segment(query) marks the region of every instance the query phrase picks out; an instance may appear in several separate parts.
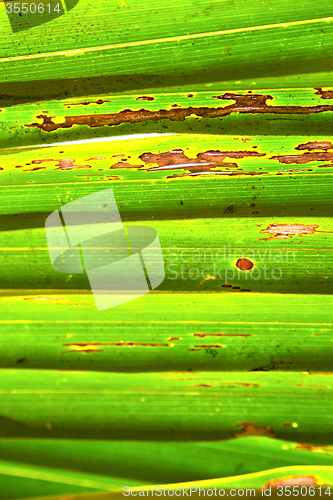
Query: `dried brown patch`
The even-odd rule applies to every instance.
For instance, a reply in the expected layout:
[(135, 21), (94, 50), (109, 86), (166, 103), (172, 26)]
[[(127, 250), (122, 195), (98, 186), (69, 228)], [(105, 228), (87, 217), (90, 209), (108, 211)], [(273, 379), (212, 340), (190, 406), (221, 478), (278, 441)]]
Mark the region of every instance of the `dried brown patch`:
[(329, 149), (333, 149), (333, 145), (331, 142), (325, 141), (313, 141), (315, 142), (310, 142), (298, 145), (295, 149), (298, 150), (308, 150), (310, 151), (316, 149), (327, 151)]
[(229, 334), (221, 333), (211, 334), (195, 333), (191, 335), (203, 338), (208, 336), (225, 337), (249, 337), (252, 335), (250, 334)]
[(323, 445), (323, 446), (308, 444), (301, 443), (297, 443), (295, 447), (295, 449), (296, 449), (313, 452), (313, 453), (324, 454), (333, 455), (333, 446), (331, 445)]
[(261, 230), (260, 233), (269, 233), (273, 236), (268, 238), (263, 238), (264, 242), (265, 241), (276, 239), (286, 239), (297, 235), (314, 234), (319, 225), (290, 224), (281, 224), (273, 223), (266, 229)]
[(75, 347), (79, 349), (83, 347), (90, 346), (117, 346), (121, 347), (126, 346), (132, 347), (134, 346), (155, 347), (168, 347), (173, 346), (173, 344), (151, 343), (147, 343), (127, 342), (121, 341), (116, 343), (108, 342), (103, 342), (81, 343), (65, 343), (61, 345), (66, 346), (70, 346)]
[(286, 164), (305, 164), (314, 161), (333, 161), (333, 152), (323, 151), (325, 152), (307, 152), (302, 154), (296, 155), (279, 155), (271, 157), (272, 160), (277, 160), (281, 163)]
[(251, 423), (243, 422), (236, 425), (241, 426), (242, 426), (242, 430), (240, 433), (236, 433), (234, 437), (241, 437), (255, 435), (259, 435), (271, 437), (276, 437), (276, 434), (273, 427), (262, 427), (258, 426), (254, 423)]
[(320, 95), (322, 99), (333, 99), (333, 91), (323, 91), (322, 88), (316, 88), (314, 89), (318, 91), (314, 93), (316, 94), (314, 95)]
[(140, 100), (153, 101), (155, 98), (151, 96), (140, 96), (136, 98), (136, 100)]
[[(90, 127), (112, 126), (124, 123), (136, 123), (144, 121), (156, 121), (164, 119), (172, 121), (184, 121), (188, 116), (194, 115), (200, 118), (217, 118), (227, 116), (233, 113), (241, 113), (260, 114), (264, 113), (285, 114), (308, 114), (332, 111), (333, 106), (329, 105), (303, 106), (276, 106), (268, 105), (266, 101), (274, 98), (269, 95), (254, 94), (248, 95), (225, 93), (222, 95), (212, 97), (222, 100), (234, 100), (236, 103), (221, 107), (194, 107), (166, 109), (161, 109), (157, 111), (152, 111), (145, 109), (136, 110), (126, 109), (116, 113), (112, 113), (72, 116), (66, 116), (64, 123), (53, 123), (52, 117), (42, 114), (37, 116), (38, 119), (43, 119), (42, 123), (33, 123), (24, 125), (27, 127), (37, 127), (44, 131), (49, 132), (62, 128), (69, 128), (75, 125), (86, 125)], [(323, 99), (331, 98), (330, 91), (320, 93)], [(87, 105), (90, 101), (77, 103)], [(96, 104), (103, 104), (100, 99)]]
[(86, 101), (77, 103), (65, 104), (63, 105), (68, 107), (78, 105), (84, 105), (86, 106), (90, 104), (96, 104), (100, 105), (105, 103), (108, 102), (112, 102), (108, 100), (108, 101), (100, 99), (96, 100), (98, 101)]
[(246, 258), (239, 258), (236, 263), (236, 267), (244, 271), (250, 270), (254, 267), (254, 263), (250, 260)]
[(208, 345), (195, 345), (196, 349), (197, 347), (204, 348), (223, 348), (227, 346), (220, 344), (210, 344)]

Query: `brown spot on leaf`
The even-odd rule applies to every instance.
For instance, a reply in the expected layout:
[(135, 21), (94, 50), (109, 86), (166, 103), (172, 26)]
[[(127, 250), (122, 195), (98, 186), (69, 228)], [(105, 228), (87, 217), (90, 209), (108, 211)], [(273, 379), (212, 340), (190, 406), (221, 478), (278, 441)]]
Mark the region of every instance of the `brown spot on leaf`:
[(23, 170), (24, 172), (31, 171), (35, 171), (43, 169), (46, 169), (46, 167), (33, 167), (35, 168), (27, 169)]
[(39, 164), (43, 162), (50, 162), (57, 161), (59, 160), (51, 159), (40, 159), (38, 160), (32, 160), (32, 162), (30, 163), (35, 164)]
[(187, 349), (187, 351), (201, 351), (201, 349), (197, 349), (191, 348), (192, 349)]
[(77, 103), (65, 104), (63, 105), (65, 106), (67, 105), (68, 107), (78, 105), (84, 105), (86, 106), (90, 104), (96, 104), (100, 105), (105, 103), (108, 102), (112, 102), (110, 101), (105, 101), (101, 99), (96, 100), (98, 101), (86, 101)]
[(253, 435), (261, 435), (271, 437), (276, 437), (276, 434), (273, 428), (269, 427), (262, 427), (258, 426), (254, 423), (251, 423), (243, 422), (236, 425), (241, 426), (242, 426), (242, 430), (240, 433), (236, 433), (234, 437), (241, 437)]
[(273, 223), (266, 229), (261, 230), (260, 233), (271, 233), (273, 237), (265, 238), (262, 240), (284, 239), (292, 237), (296, 235), (314, 234), (319, 225), (290, 224), (281, 224)]
[(178, 337), (170, 337), (169, 336), (168, 341), (173, 341), (180, 340), (180, 338)]
[(193, 387), (197, 388), (195, 387), (199, 387), (210, 388), (214, 386), (207, 384), (198, 384), (194, 386)]
[(323, 151), (325, 152), (307, 152), (302, 154), (296, 155), (279, 155), (271, 157), (272, 160), (277, 160), (281, 163), (286, 164), (305, 164), (314, 161), (333, 161), (333, 152)]
[(333, 446), (331, 445), (325, 445), (321, 446), (317, 445), (300, 443), (296, 443), (295, 449), (310, 451), (310, 452), (322, 454), (328, 454), (333, 455)]
[(109, 167), (109, 169), (118, 169), (129, 168), (139, 170), (145, 169), (146, 166), (150, 166), (147, 171), (178, 169), (184, 169), (190, 173), (168, 176), (168, 178), (174, 177), (178, 177), (186, 175), (198, 175), (207, 173), (230, 176), (239, 175), (257, 175), (268, 174), (268, 172), (245, 171), (241, 169), (237, 170), (216, 170), (220, 165), (226, 169), (233, 168), (238, 168), (237, 163), (227, 163), (223, 161), (227, 158), (241, 158), (251, 156), (262, 156), (266, 155), (251, 151), (207, 151), (202, 153), (198, 153), (195, 158), (191, 158), (185, 155), (183, 150), (179, 149), (175, 149), (170, 151), (155, 154), (150, 152), (143, 153), (139, 157), (146, 165), (131, 164), (123, 160)]
[(310, 375), (320, 375), (333, 376), (333, 372), (312, 372), (308, 371), (307, 374)]
[(133, 165), (127, 162), (117, 162), (117, 163), (110, 166), (109, 169), (128, 169), (126, 168), (135, 169), (144, 169), (144, 165)]
[(310, 151), (316, 149), (327, 151), (329, 149), (333, 149), (333, 145), (331, 142), (325, 141), (313, 141), (315, 142), (310, 142), (298, 145), (295, 149), (298, 150), (308, 150)]
[(236, 263), (236, 267), (244, 271), (251, 270), (254, 266), (253, 262), (250, 260), (246, 258), (239, 258)]
[(209, 345), (195, 345), (195, 347), (206, 348), (223, 348), (227, 346), (220, 344), (211, 344)]
[(136, 100), (140, 100), (153, 101), (154, 99), (154, 97), (150, 96), (140, 96), (136, 98)]
[(74, 349), (72, 350), (62, 351), (61, 354), (69, 353), (73, 352), (77, 353), (79, 352), (85, 354), (96, 352), (103, 352), (103, 350), (99, 349)]
[(59, 166), (54, 170), (69, 170), (83, 168), (93, 168), (89, 165), (74, 165), (74, 159), (60, 159), (59, 162)]
[(239, 385), (249, 387), (256, 387), (261, 385), (258, 383), (249, 383), (233, 382), (222, 382), (221, 385)]
[(265, 156), (265, 154), (261, 154), (257, 152), (249, 151), (229, 151), (211, 150), (197, 154), (195, 158), (191, 158), (185, 155), (181, 148), (157, 154), (149, 152), (141, 154), (139, 157), (146, 165), (152, 165), (157, 164), (157, 167), (151, 167), (147, 171), (177, 169), (186, 169), (190, 174), (179, 174), (168, 177), (177, 177), (187, 175), (198, 175), (208, 173), (230, 175), (260, 175), (268, 172), (253, 172), (222, 170), (214, 170), (220, 166), (227, 168), (238, 169), (237, 163), (228, 163), (223, 161), (227, 158), (240, 158), (252, 156)]
[(191, 335), (203, 338), (208, 336), (225, 337), (225, 336), (228, 337), (249, 337), (252, 335), (250, 334), (232, 334), (218, 333), (214, 334), (208, 333), (209, 334), (199, 333), (195, 333)]
[[(329, 105), (303, 106), (273, 106), (266, 103), (266, 99), (274, 99), (269, 95), (258, 95), (254, 94), (248, 95), (226, 93), (219, 96), (212, 96), (221, 100), (235, 100), (235, 103), (221, 107), (195, 107), (164, 109), (153, 111), (145, 109), (136, 110), (126, 109), (116, 113), (111, 113), (73, 116), (66, 116), (64, 123), (54, 123), (51, 116), (43, 115), (38, 115), (37, 119), (43, 119), (43, 123), (36, 123), (26, 124), (25, 127), (36, 127), (48, 132), (56, 130), (60, 128), (69, 128), (75, 125), (86, 125), (90, 127), (112, 126), (124, 123), (136, 123), (144, 121), (155, 121), (166, 119), (173, 121), (182, 121), (192, 115), (204, 118), (217, 118), (227, 116), (233, 113), (248, 113), (253, 114), (257, 113), (292, 114), (308, 114), (332, 111), (333, 106)], [(100, 105), (101, 100), (95, 102)], [(322, 98), (330, 98), (326, 92), (327, 96)], [(87, 104), (85, 102), (77, 104)]]
[(314, 95), (320, 95), (322, 99), (333, 99), (333, 90), (331, 91), (323, 91), (322, 88), (316, 88), (314, 89), (318, 91), (314, 93), (316, 94)]
[(159, 346), (168, 347), (173, 346), (173, 344), (151, 343), (147, 343), (127, 342), (122, 341), (118, 342), (103, 342), (81, 343), (65, 343), (61, 345), (65, 346), (69, 346), (81, 348), (81, 347), (92, 346), (117, 346), (121, 347), (126, 346), (132, 347), (134, 346), (155, 347), (161, 347)]

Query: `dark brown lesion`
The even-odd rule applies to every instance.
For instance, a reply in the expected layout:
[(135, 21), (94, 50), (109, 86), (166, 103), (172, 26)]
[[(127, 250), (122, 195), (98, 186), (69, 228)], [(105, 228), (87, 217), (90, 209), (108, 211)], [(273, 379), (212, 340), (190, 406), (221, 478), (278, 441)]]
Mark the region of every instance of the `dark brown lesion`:
[(77, 353), (79, 352), (83, 354), (87, 354), (95, 352), (103, 352), (103, 350), (99, 349), (82, 349), (78, 350), (76, 349), (72, 349), (74, 350), (69, 350), (61, 352), (61, 354), (69, 353), (73, 352)]
[[(145, 121), (157, 121), (165, 119), (172, 121), (183, 121), (189, 116), (194, 115), (200, 118), (221, 118), (236, 113), (248, 113), (257, 114), (267, 113), (282, 114), (309, 114), (326, 112), (333, 110), (333, 105), (297, 106), (276, 106), (268, 105), (266, 101), (274, 99), (271, 95), (251, 94), (244, 95), (240, 94), (224, 93), (224, 94), (211, 97), (221, 100), (234, 100), (235, 103), (221, 107), (215, 107), (211, 106), (162, 109), (153, 111), (145, 109), (136, 110), (126, 109), (116, 113), (96, 114), (89, 115), (67, 116), (63, 123), (54, 123), (51, 117), (44, 114), (39, 115), (35, 118), (43, 119), (43, 123), (33, 123), (24, 125), (27, 127), (36, 127), (44, 131), (49, 132), (63, 128), (70, 128), (75, 125), (86, 125), (90, 127), (115, 126), (125, 123), (137, 123)], [(322, 98), (330, 98), (328, 93), (321, 92)]]
[(140, 96), (135, 99), (137, 100), (142, 100), (153, 101), (154, 99), (154, 97), (150, 96)]
[(86, 106), (90, 104), (96, 104), (100, 105), (105, 103), (108, 102), (112, 102), (108, 100), (107, 101), (102, 99), (98, 99), (97, 101), (87, 101), (75, 103), (65, 104), (63, 105), (68, 107), (72, 106), (79, 105), (84, 105)]
[(207, 344), (209, 345), (204, 344), (202, 345), (196, 345), (193, 347), (200, 348), (224, 348), (225, 346), (226, 345), (218, 344)]
[(258, 435), (270, 437), (276, 437), (276, 433), (274, 429), (275, 428), (269, 427), (259, 426), (254, 423), (242, 422), (236, 425), (243, 427), (242, 428), (241, 432), (235, 434), (235, 437), (240, 437)]
[(239, 258), (236, 263), (236, 267), (244, 271), (250, 270), (254, 267), (254, 263), (249, 259), (245, 258)]
[(271, 157), (272, 160), (277, 160), (281, 163), (288, 164), (305, 164), (314, 161), (333, 161), (333, 152), (323, 151), (319, 152), (307, 152), (302, 154), (296, 155), (279, 155)]
[(326, 151), (330, 149), (333, 149), (333, 145), (331, 142), (325, 141), (312, 141), (314, 142), (310, 142), (298, 145), (298, 146), (294, 148), (297, 150), (306, 150), (311, 151), (317, 149)]
[(68, 170), (84, 168), (92, 168), (92, 166), (88, 165), (74, 165), (75, 159), (59, 159), (57, 168), (54, 170)]
[(249, 337), (252, 335), (250, 334), (234, 334), (218, 333), (214, 334), (208, 333), (210, 334), (199, 333), (195, 333), (191, 335), (202, 338), (209, 336), (224, 337), (233, 337), (237, 336), (242, 337)]
[(102, 342), (80, 343), (65, 343), (61, 345), (66, 346), (70, 346), (79, 349), (86, 347), (97, 346), (114, 346), (121, 347), (125, 346), (132, 347), (136, 346), (151, 347), (171, 347), (174, 345), (167, 343), (169, 344), (157, 343), (146, 343), (130, 342), (120, 341), (118, 342)]
[[(153, 165), (147, 171), (179, 169), (185, 169), (188, 173), (170, 175), (167, 178), (181, 177), (187, 175), (199, 175), (205, 173), (209, 173), (231, 175), (261, 175), (269, 172), (246, 172), (238, 167), (236, 163), (228, 163), (224, 161), (227, 158), (259, 157), (265, 156), (265, 154), (254, 151), (229, 151), (211, 150), (197, 154), (195, 158), (191, 158), (185, 155), (183, 149), (176, 149), (169, 151), (155, 154), (151, 152), (142, 153), (139, 157), (146, 165)], [(122, 168), (118, 162), (116, 165), (109, 168)], [(227, 170), (216, 170), (217, 167), (222, 167)], [(129, 163), (124, 168), (130, 168)], [(137, 165), (132, 168), (141, 168)]]
[(318, 91), (314, 93), (316, 94), (314, 95), (320, 95), (322, 99), (333, 99), (333, 90), (329, 91), (323, 91), (322, 88), (316, 88), (314, 89)]

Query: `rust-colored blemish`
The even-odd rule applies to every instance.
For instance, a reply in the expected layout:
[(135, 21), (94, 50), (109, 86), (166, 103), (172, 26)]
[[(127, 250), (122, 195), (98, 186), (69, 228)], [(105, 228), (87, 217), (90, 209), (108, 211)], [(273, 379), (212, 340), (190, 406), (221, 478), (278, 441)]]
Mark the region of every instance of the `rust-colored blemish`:
[(58, 168), (55, 168), (55, 170), (68, 170), (84, 168), (93, 168), (89, 165), (74, 165), (75, 160), (73, 159), (59, 159)]
[(202, 348), (223, 348), (227, 346), (220, 344), (209, 344), (207, 345), (196, 345), (193, 347), (199, 348), (197, 347)]
[(192, 348), (188, 349), (186, 350), (188, 351), (201, 351), (201, 349), (197, 349)]
[(291, 476), (291, 477), (275, 479), (270, 480), (264, 487), (265, 489), (268, 488), (276, 488), (280, 486), (319, 486), (319, 484), (314, 476)]
[(59, 160), (51, 159), (40, 159), (38, 160), (32, 160), (32, 162), (30, 163), (35, 164), (39, 164), (43, 162), (50, 162), (57, 161)]
[(297, 150), (306, 150), (311, 151), (315, 149), (323, 150), (326, 151), (329, 149), (333, 149), (333, 145), (331, 142), (325, 141), (312, 141), (314, 142), (303, 143), (294, 148)]
[(210, 334), (199, 333), (195, 333), (191, 335), (203, 338), (208, 336), (225, 337), (249, 337), (252, 335), (250, 334), (234, 334), (218, 333), (214, 334), (208, 333)]
[(206, 388), (210, 388), (214, 386), (207, 384), (198, 384), (192, 387), (195, 387), (193, 388), (201, 387)]
[[(52, 117), (42, 114), (37, 116), (38, 119), (43, 119), (43, 123), (36, 123), (26, 124), (25, 127), (37, 127), (44, 131), (49, 132), (62, 128), (69, 128), (75, 125), (86, 125), (90, 127), (110, 126), (117, 125), (124, 123), (136, 123), (144, 121), (156, 121), (164, 119), (175, 121), (182, 121), (192, 115), (203, 118), (215, 118), (227, 116), (233, 113), (263, 113), (286, 114), (304, 114), (319, 113), (333, 110), (333, 105), (299, 106), (271, 106), (266, 103), (267, 99), (274, 99), (269, 95), (262, 95), (258, 94), (244, 95), (238, 94), (226, 93), (222, 95), (212, 97), (222, 100), (235, 100), (235, 103), (222, 107), (195, 107), (164, 109), (153, 111), (145, 109), (136, 110), (126, 109), (116, 113), (112, 113), (72, 116), (66, 116), (64, 123), (53, 123)], [(326, 92), (326, 97), (322, 96), (324, 98), (329, 98)], [(100, 103), (100, 100), (95, 103)]]
[(82, 347), (91, 346), (120, 346), (118, 347), (127, 346), (131, 347), (135, 346), (154, 347), (168, 347), (173, 346), (172, 344), (152, 343), (147, 343), (127, 342), (121, 341), (119, 342), (114, 342), (116, 343), (108, 342), (103, 342), (81, 343), (65, 343), (61, 345), (66, 346), (77, 346), (78, 348)]
[(87, 160), (85, 161), (98, 160), (106, 160), (106, 157), (92, 157), (94, 158), (90, 158)]
[(31, 171), (35, 171), (43, 169), (46, 169), (46, 167), (34, 167), (34, 168), (22, 170), (25, 172)]
[(143, 169), (144, 167), (144, 165), (133, 165), (127, 162), (117, 162), (117, 163), (110, 166), (109, 169), (124, 169), (128, 168), (133, 169)]
[(87, 354), (95, 352), (103, 352), (103, 350), (99, 349), (74, 349), (72, 350), (62, 351), (61, 354), (69, 353), (73, 352), (78, 353), (78, 352), (83, 354)]
[[(290, 169), (288, 170), (282, 170), (279, 172), (284, 172), (288, 173), (293, 172), (302, 172), (313, 171), (313, 169)], [(279, 173), (277, 174), (275, 175), (283, 175)]]
[(236, 433), (234, 437), (241, 437), (255, 435), (259, 435), (271, 437), (276, 437), (276, 434), (273, 427), (262, 427), (258, 426), (254, 423), (251, 423), (243, 422), (236, 425), (241, 426), (242, 426), (242, 430), (240, 433)]
[(246, 258), (239, 258), (236, 263), (236, 267), (244, 271), (250, 270), (254, 267), (254, 263), (250, 260)]
[(168, 339), (169, 343), (171, 341), (176, 341), (181, 339), (178, 337), (169, 337)]
[(283, 425), (281, 426), (286, 427), (292, 427), (292, 424), (288, 422), (285, 422), (281, 424)]
[(333, 161), (333, 152), (323, 151), (318, 151), (316, 152), (306, 152), (302, 154), (294, 155), (280, 155), (274, 156), (268, 159), (277, 160), (281, 163), (286, 164), (305, 164), (314, 161)]
[(264, 242), (265, 241), (276, 239), (286, 239), (298, 235), (302, 236), (306, 234), (314, 234), (315, 232), (330, 233), (332, 232), (328, 231), (317, 231), (318, 225), (291, 224), (281, 224), (273, 223), (266, 229), (261, 230), (260, 233), (269, 233), (273, 235), (268, 238), (263, 238)]
[(333, 372), (313, 372), (307, 371), (306, 374), (311, 375), (320, 375), (333, 376)]
[(185, 155), (183, 149), (175, 149), (170, 151), (155, 154), (150, 152), (143, 153), (139, 157), (146, 165), (133, 165), (127, 162), (118, 162), (110, 166), (109, 169), (118, 169), (129, 168), (138, 170), (150, 166), (147, 171), (178, 169), (183, 169), (188, 171), (189, 173), (168, 176), (168, 178), (185, 176), (186, 175), (198, 175), (207, 173), (232, 176), (237, 175), (257, 175), (268, 174), (268, 172), (255, 172), (245, 171), (241, 169), (237, 170), (214, 170), (218, 167), (222, 167), (226, 169), (238, 169), (237, 163), (228, 163), (223, 161), (228, 157), (233, 158), (241, 158), (251, 156), (264, 156), (266, 155), (251, 151), (221, 151), (217, 150), (198, 153), (195, 158), (191, 158)]
[(153, 101), (154, 99), (154, 97), (150, 96), (140, 96), (136, 98), (136, 100), (140, 100)]
[(320, 95), (322, 99), (333, 99), (333, 90), (331, 91), (323, 91), (322, 88), (316, 88), (314, 89), (318, 91), (314, 93), (316, 94), (314, 95)]
[(333, 454), (333, 446), (331, 445), (321, 445), (323, 446), (317, 445), (307, 444), (301, 443), (297, 443), (295, 447), (295, 449), (297, 449), (309, 451), (314, 453), (327, 454)]
[(222, 382), (221, 385), (238, 385), (248, 387), (256, 387), (261, 385), (258, 383), (250, 383), (232, 382)]
[(186, 169), (191, 174), (184, 174), (169, 176), (170, 177), (177, 177), (187, 175), (199, 175), (204, 173), (208, 173), (230, 175), (261, 175), (269, 172), (246, 172), (242, 170), (238, 171), (234, 170), (213, 170), (219, 167), (237, 169), (238, 167), (236, 163), (228, 163), (223, 161), (227, 158), (242, 158), (252, 156), (265, 156), (265, 154), (261, 154), (257, 152), (249, 151), (229, 151), (211, 150), (197, 154), (195, 158), (191, 158), (185, 155), (183, 149), (176, 149), (169, 151), (156, 154), (149, 152), (143, 153), (138, 157), (147, 165), (152, 165), (156, 164), (159, 166), (149, 168), (147, 171), (177, 169)]
[(318, 385), (298, 384), (294, 384), (295, 386), (300, 387), (305, 387), (310, 388), (308, 387), (315, 388), (322, 388), (327, 389), (330, 387), (326, 386)]
[(100, 99), (96, 100), (98, 101), (86, 101), (77, 103), (65, 104), (63, 105), (68, 107), (78, 105), (84, 105), (86, 106), (90, 104), (96, 104), (100, 105), (105, 103), (108, 102), (112, 102), (108, 100), (108, 101)]

